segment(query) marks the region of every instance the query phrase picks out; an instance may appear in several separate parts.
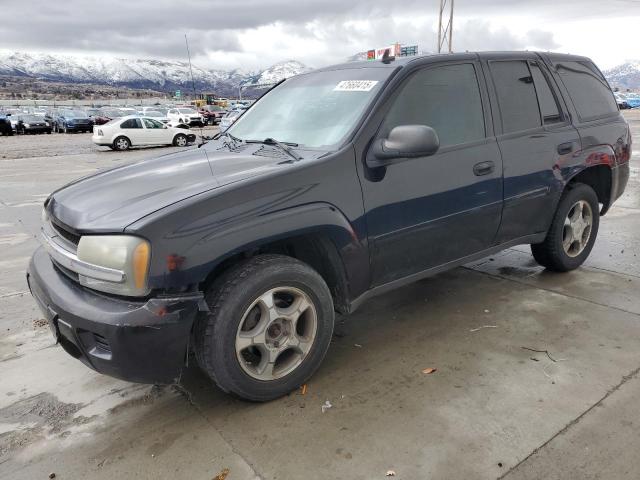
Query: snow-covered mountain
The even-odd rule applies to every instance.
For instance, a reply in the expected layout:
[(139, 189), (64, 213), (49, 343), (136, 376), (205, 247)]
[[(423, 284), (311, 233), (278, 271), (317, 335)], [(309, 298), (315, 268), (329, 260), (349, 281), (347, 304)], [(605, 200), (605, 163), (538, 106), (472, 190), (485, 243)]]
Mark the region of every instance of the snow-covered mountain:
[[(188, 62), (161, 60), (108, 58), (88, 56), (84, 57), (16, 52), (4, 54), (0, 53), (0, 75), (34, 78), (67, 83), (89, 83), (168, 91), (179, 89), (187, 90), (191, 88), (191, 78)], [(193, 77), (197, 89), (214, 91), (220, 95), (236, 93), (239, 84), (253, 85), (274, 83), (280, 80), (310, 70), (300, 62), (292, 60), (278, 63), (262, 71), (252, 72), (237, 70), (229, 71), (203, 68), (193, 65)]]
[(603, 72), (612, 87), (617, 87), (623, 89), (640, 89), (640, 60), (631, 60)]

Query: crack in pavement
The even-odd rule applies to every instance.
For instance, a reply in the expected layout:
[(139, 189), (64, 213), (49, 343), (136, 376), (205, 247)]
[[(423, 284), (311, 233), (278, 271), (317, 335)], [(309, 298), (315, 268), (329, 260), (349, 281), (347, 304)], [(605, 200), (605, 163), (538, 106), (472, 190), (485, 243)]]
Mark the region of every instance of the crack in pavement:
[(578, 423), (595, 408), (602, 404), (609, 397), (629, 381), (635, 378), (640, 372), (640, 366), (628, 374), (623, 376), (621, 381), (616, 385), (608, 390), (605, 395), (574, 419), (566, 425), (541, 445), (536, 448), (524, 458), (497, 479), (498, 480), (504, 479), (526, 461), (531, 458), (547, 446), (556, 438), (568, 431), (572, 427)]
[(482, 274), (495, 279), (499, 279), (516, 283), (521, 285), (555, 294), (569, 298), (599, 306), (604, 308), (611, 309), (635, 316), (640, 316), (640, 313), (631, 311), (612, 305), (602, 303), (582, 297), (555, 290), (551, 288), (547, 288), (518, 279), (498, 274), (494, 274), (476, 269), (472, 267), (463, 266), (463, 268)]
[(223, 434), (221, 430), (214, 425), (204, 413), (200, 407), (193, 401), (192, 394), (182, 386), (174, 385), (174, 387), (177, 392), (181, 394), (181, 395), (193, 409), (195, 409), (198, 415), (217, 432), (220, 437), (229, 447), (232, 453), (240, 458), (245, 464), (249, 466), (256, 478), (260, 480), (264, 480), (263, 475), (259, 473), (255, 465), (244, 456), (227, 437)]

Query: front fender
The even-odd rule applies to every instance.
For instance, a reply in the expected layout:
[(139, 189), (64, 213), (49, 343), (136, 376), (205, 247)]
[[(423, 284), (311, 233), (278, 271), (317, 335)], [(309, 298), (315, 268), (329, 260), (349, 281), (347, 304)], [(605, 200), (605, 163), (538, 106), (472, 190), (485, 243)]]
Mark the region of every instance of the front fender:
[(157, 257), (150, 273), (149, 283), (152, 288), (171, 289), (202, 283), (215, 268), (226, 259), (240, 253), (250, 251), (279, 240), (304, 235), (317, 235), (330, 240), (337, 252), (341, 265), (335, 265), (342, 273), (346, 281), (347, 294), (351, 299), (362, 293), (369, 285), (369, 259), (366, 241), (358, 236), (355, 229), (343, 213), (335, 206), (321, 201), (252, 216), (240, 215), (234, 219), (221, 222), (212, 222), (203, 228), (202, 218), (196, 224), (182, 225), (182, 233), (192, 231), (188, 247), (178, 231), (174, 233), (173, 238), (182, 238), (180, 242), (184, 247), (173, 251), (170, 247), (163, 248), (160, 254), (167, 257), (166, 263), (159, 263)]

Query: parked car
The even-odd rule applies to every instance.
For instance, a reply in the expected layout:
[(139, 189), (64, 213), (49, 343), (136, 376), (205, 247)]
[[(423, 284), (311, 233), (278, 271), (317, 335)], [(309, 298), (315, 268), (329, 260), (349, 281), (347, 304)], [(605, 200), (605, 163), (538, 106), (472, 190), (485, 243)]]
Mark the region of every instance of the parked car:
[(7, 136), (9, 136), (13, 135), (13, 129), (11, 123), (9, 119), (12, 117), (7, 117), (6, 115), (0, 114), (0, 135)]
[(52, 127), (54, 132), (62, 133), (77, 132), (88, 132), (92, 130), (93, 124), (90, 118), (85, 112), (78, 110), (70, 110), (62, 109), (55, 113), (53, 117), (53, 123)]
[(190, 108), (184, 108), (172, 108), (168, 110), (167, 115), (170, 123), (175, 126), (177, 124), (186, 124), (190, 126), (204, 126), (204, 119), (197, 111)]
[(627, 101), (619, 94), (618, 93), (614, 93), (615, 98), (617, 103), (620, 110), (630, 109), (631, 107)]
[(172, 145), (184, 147), (195, 141), (196, 136), (181, 129), (166, 126), (161, 122), (152, 118), (133, 115), (114, 120), (104, 125), (94, 127), (92, 140), (96, 145), (107, 146), (116, 150), (126, 150), (133, 146), (156, 145)]
[(628, 93), (623, 96), (625, 101), (629, 106), (631, 108), (639, 108), (640, 106), (640, 94)]
[(17, 123), (16, 124), (16, 134), (29, 134), (44, 133), (51, 134), (52, 130), (50, 124), (46, 121), (44, 116), (39, 116), (31, 114), (26, 115), (20, 115), (16, 116)]
[(98, 108), (90, 108), (85, 111), (88, 116), (94, 125), (102, 125), (109, 122), (112, 118), (105, 115), (102, 109)]
[(231, 126), (239, 117), (244, 111), (244, 109), (234, 109), (226, 113), (221, 119), (219, 124), (221, 130), (225, 130)]
[(264, 95), (227, 130), (200, 148), (127, 165), (77, 181), (54, 192), (44, 203), (43, 246), (33, 254), (26, 278), (61, 347), (97, 371), (136, 382), (177, 383), (192, 351), (202, 370), (223, 390), (253, 401), (265, 401), (286, 394), (308, 381), (326, 354), (332, 335), (335, 311), (348, 315), (373, 296), (520, 244), (530, 244), (534, 259), (551, 271), (564, 272), (576, 269), (586, 260), (596, 240), (600, 219), (624, 191), (630, 172), (631, 134), (604, 76), (588, 58), (554, 53), (508, 52), (432, 55), (345, 64), (291, 77)]
[(226, 110), (221, 107), (217, 105), (205, 105), (199, 112), (202, 117), (203, 117), (206, 124), (215, 125), (219, 124), (222, 118), (226, 114)]
[(142, 115), (144, 116), (153, 118), (165, 124), (169, 123), (169, 119), (165, 114), (160, 111), (152, 110), (148, 110), (143, 114)]

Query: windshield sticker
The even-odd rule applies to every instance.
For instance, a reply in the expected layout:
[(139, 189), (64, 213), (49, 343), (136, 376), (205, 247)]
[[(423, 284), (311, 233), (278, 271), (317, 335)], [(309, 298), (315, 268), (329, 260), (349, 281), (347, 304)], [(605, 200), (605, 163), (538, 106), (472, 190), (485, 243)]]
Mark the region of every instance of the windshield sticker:
[(365, 80), (348, 80), (346, 81), (340, 81), (337, 85), (333, 90), (336, 91), (357, 91), (366, 92), (371, 90), (379, 81)]

